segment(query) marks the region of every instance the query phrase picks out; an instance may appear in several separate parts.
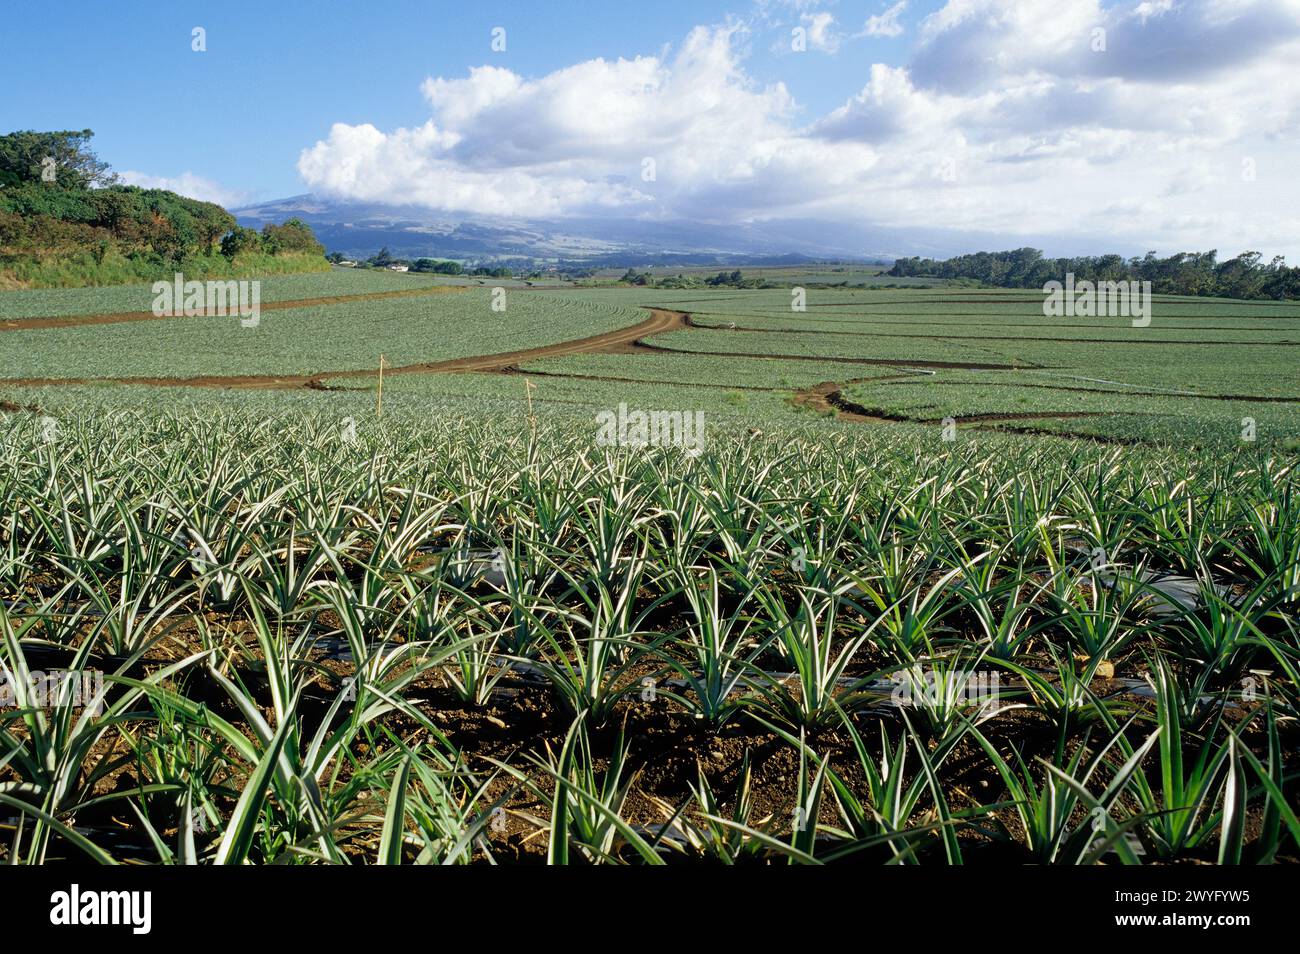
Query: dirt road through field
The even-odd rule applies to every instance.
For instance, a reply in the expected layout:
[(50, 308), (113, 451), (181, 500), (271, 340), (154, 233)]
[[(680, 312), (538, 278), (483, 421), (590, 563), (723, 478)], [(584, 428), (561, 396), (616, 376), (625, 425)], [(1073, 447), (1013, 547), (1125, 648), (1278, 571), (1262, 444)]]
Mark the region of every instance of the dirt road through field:
[[(617, 354), (634, 351), (646, 337), (687, 327), (685, 313), (649, 307), (651, 317), (634, 325), (592, 336), (529, 349), (384, 368), (385, 375), (424, 373), (444, 373), (500, 371), (519, 363), (544, 358), (583, 353)], [(324, 381), (350, 377), (376, 376), (377, 368), (326, 371), (307, 375), (266, 375), (200, 376), (184, 378), (152, 377), (44, 378), (4, 380), (0, 384), (27, 387), (100, 383), (166, 386), (264, 389), (281, 389), (307, 387), (321, 389)]]
[[(143, 321), (179, 321), (190, 320), (186, 316), (156, 315), (151, 312), (128, 312), (11, 319), (0, 322), (0, 332), (62, 328)], [(268, 302), (259, 304), (260, 311), (274, 311), (345, 303), (405, 298), (467, 291), (468, 287), (454, 286), (428, 286), (421, 288), (359, 294)]]

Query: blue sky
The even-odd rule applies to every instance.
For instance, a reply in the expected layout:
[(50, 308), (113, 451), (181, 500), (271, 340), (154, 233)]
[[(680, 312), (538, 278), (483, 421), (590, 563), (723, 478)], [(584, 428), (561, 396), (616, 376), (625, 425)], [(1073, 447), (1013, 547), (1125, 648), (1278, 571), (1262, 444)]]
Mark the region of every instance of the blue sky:
[[(295, 166), (302, 149), (328, 134), (332, 122), (370, 122), (383, 129), (410, 124), (428, 112), (419, 86), (427, 76), (460, 76), (479, 64), (501, 65), (526, 76), (540, 76), (582, 60), (653, 55), (680, 42), (692, 27), (746, 16), (762, 26), (749, 41), (750, 67), (755, 76), (784, 81), (810, 115), (831, 110), (860, 84), (860, 60), (847, 56), (795, 56), (770, 49), (799, 24), (799, 12), (774, 5), (768, 10), (712, 0), (663, 0), (654, 4), (562, 2), (457, 3), (397, 0), (373, 9), (355, 3), (234, 0), (220, 3), (81, 0), (62, 4), (58, 15), (42, 4), (20, 4), (7, 9), (0, 35), (0, 74), (7, 89), (30, 87), (37, 95), (0, 101), (0, 128), (94, 128), (98, 150), (115, 167), (174, 177), (189, 172), (265, 200), (303, 191)], [(854, 48), (874, 58), (900, 60), (907, 39), (877, 36), (852, 41)], [(857, 28), (886, 5), (869, 2), (837, 5), (836, 13)], [(206, 53), (191, 50), (191, 30), (199, 25), (207, 31)], [(506, 51), (491, 50), (491, 30), (506, 28)], [(907, 16), (916, 17), (939, 3), (915, 3)]]
[[(93, 128), (99, 155), (140, 184), (164, 185), (231, 205), (311, 191), (357, 201), (414, 203), (461, 215), (566, 215), (744, 221), (784, 218), (898, 227), (1113, 238), (1126, 248), (1250, 247), (1300, 258), (1300, 207), (1294, 173), (1300, 153), (1300, 0), (901, 0), (754, 0), (750, 2), (562, 3), (206, 3), (85, 2), (13, 5), (0, 29), (0, 79), (19, 94), (0, 101), (0, 128)], [(206, 30), (206, 52), (191, 50), (191, 29)], [(490, 48), (495, 26), (506, 29), (505, 52)]]

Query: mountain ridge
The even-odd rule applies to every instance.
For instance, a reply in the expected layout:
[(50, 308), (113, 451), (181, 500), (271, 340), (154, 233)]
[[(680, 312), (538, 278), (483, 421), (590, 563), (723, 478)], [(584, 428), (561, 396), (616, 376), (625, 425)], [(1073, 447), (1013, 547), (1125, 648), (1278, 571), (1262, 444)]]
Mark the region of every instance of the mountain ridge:
[(308, 223), (327, 250), (351, 257), (366, 257), (385, 247), (397, 258), (431, 257), (477, 264), (520, 262), (576, 267), (675, 265), (771, 265), (825, 262), (890, 264), (898, 257), (917, 256), (940, 258), (986, 248), (1053, 247), (1056, 254), (1083, 254), (1099, 244), (1096, 237), (1075, 236), (1065, 242), (1059, 237), (894, 228), (793, 219), (724, 224), (679, 220), (566, 218), (544, 219), (456, 216), (419, 206), (356, 202), (307, 193), (231, 209), (241, 225), (254, 227), (295, 217)]

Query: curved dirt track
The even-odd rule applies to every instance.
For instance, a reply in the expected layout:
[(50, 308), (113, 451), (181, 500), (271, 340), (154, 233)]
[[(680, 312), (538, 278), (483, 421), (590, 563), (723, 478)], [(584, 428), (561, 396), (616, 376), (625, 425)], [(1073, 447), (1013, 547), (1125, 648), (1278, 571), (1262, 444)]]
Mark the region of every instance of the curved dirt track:
[[(143, 321), (186, 320), (180, 316), (158, 316), (151, 312), (129, 312), (11, 319), (0, 322), (0, 332), (62, 328)], [(272, 311), (355, 302), (379, 300), (466, 291), (470, 286), (427, 286), (414, 289), (403, 289), (381, 292), (268, 302), (259, 305), (261, 311)]]
[[(613, 331), (547, 346), (508, 352), (384, 368), (384, 374), (439, 373), (502, 371), (521, 362), (579, 353), (629, 353), (642, 346), (641, 338), (688, 327), (685, 313), (650, 307), (651, 317), (637, 324)], [(337, 378), (375, 376), (379, 370), (371, 368), (355, 370), (336, 370), (307, 375), (200, 376), (185, 378), (135, 377), (8, 379), (0, 384), (26, 387), (109, 383), (160, 386), (204, 387), (262, 389), (308, 388), (329, 390), (323, 381)]]
[[(518, 366), (524, 362), (573, 354), (627, 354), (640, 352), (714, 354), (666, 348), (645, 342), (646, 337), (678, 330), (707, 327), (696, 324), (689, 313), (644, 305), (651, 317), (632, 326), (556, 344), (527, 349), (384, 368), (386, 374), (485, 372), (529, 375)], [(377, 376), (378, 369), (330, 370), (310, 375), (199, 376), (186, 378), (132, 377), (38, 379), (11, 379), (0, 382), (14, 386), (76, 385), (98, 383), (252, 389), (356, 390), (324, 383), (330, 379)], [(768, 391), (795, 391), (791, 401), (853, 423), (910, 424), (933, 424), (939, 422), (873, 412), (844, 398), (841, 388), (853, 383), (911, 377), (908, 373), (825, 382), (803, 389), (706, 385), (741, 390)], [(1043, 432), (1005, 426), (1019, 419), (1087, 417), (1093, 413), (1041, 412), (1016, 415), (977, 415), (966, 419), (978, 430), (995, 421), (1003, 424), (1000, 430), (1022, 431), (1033, 436), (1045, 436)], [(797, 355), (729, 354), (733, 358), (810, 360), (898, 367), (898, 360)], [(417, 292), (405, 291), (277, 303), (282, 308), (343, 301), (407, 296), (430, 293), (423, 288)], [(910, 361), (907, 365), (936, 368), (1013, 369), (1011, 365), (946, 362)], [(136, 314), (82, 317), (66, 324), (90, 324), (137, 320), (158, 320), (154, 315)], [(554, 373), (550, 376), (645, 383), (636, 379)], [(38, 408), (1, 401), (0, 411), (10, 413)], [(28, 327), (62, 327), (56, 319), (37, 319), (49, 324), (23, 323)], [(1134, 443), (1127, 441), (1093, 438), (1104, 442)]]
[[(970, 429), (1016, 433), (1040, 437), (1060, 437), (1095, 441), (1099, 443), (1133, 445), (1141, 443), (1137, 440), (1108, 436), (1067, 432), (1053, 432), (1013, 426), (1019, 421), (1043, 420), (1135, 415), (1140, 416), (1140, 412), (1048, 411), (1042, 412), (986, 413), (968, 415), (955, 419), (957, 423), (966, 424)], [(917, 418), (871, 411), (843, 396), (842, 387), (870, 379), (852, 379), (844, 382), (827, 381), (799, 391), (793, 399), (793, 403), (835, 416), (839, 420), (863, 423), (938, 425), (943, 423), (944, 418)]]
[(808, 407), (822, 413), (834, 414), (837, 419), (865, 423), (897, 423), (905, 419), (869, 414), (864, 408), (846, 401), (842, 395), (841, 388), (856, 382), (860, 379), (854, 379), (843, 382), (828, 381), (799, 391), (792, 400), (795, 405)]
[[(617, 354), (631, 352), (641, 345), (641, 338), (686, 328), (689, 316), (685, 313), (656, 308), (648, 308), (652, 317), (635, 325), (609, 332), (557, 344), (510, 352), (440, 361), (385, 369), (385, 373), (440, 373), (474, 371), (498, 371), (516, 363), (544, 358), (583, 353)], [(365, 374), (375, 372), (332, 371), (313, 376), (318, 379)]]

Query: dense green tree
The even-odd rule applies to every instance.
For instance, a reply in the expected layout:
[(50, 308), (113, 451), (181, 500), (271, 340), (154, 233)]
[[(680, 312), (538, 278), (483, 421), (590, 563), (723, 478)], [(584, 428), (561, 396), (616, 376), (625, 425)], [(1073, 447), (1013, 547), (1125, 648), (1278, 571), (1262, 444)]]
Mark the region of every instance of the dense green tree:
[[(921, 277), (953, 280), (967, 279), (998, 287), (1040, 288), (1048, 281), (1064, 281), (1067, 274), (1072, 274), (1076, 281), (1150, 281), (1154, 293), (1222, 297), (1292, 299), (1300, 297), (1300, 267), (1288, 268), (1280, 256), (1265, 267), (1258, 252), (1247, 252), (1219, 264), (1216, 251), (1181, 253), (1162, 258), (1153, 252), (1128, 260), (1114, 254), (1045, 260), (1037, 249), (1027, 248), (1003, 252), (981, 252), (940, 260), (906, 257), (898, 259), (887, 274), (893, 277)], [(722, 274), (710, 284), (721, 284)]]
[(279, 225), (269, 223), (264, 226), (262, 232), (263, 245), (270, 253), (294, 252), (324, 255), (324, 248), (317, 240), (310, 227), (299, 218), (292, 218)]
[(463, 273), (463, 267), (459, 262), (421, 257), (411, 264), (411, 271), (450, 275), (459, 275)]
[(304, 259), (275, 267), (291, 270), (316, 267), (306, 260), (324, 253), (308, 225), (298, 220), (265, 227), (263, 235), (238, 226), (234, 217), (219, 205), (188, 198), (170, 191), (122, 185), (90, 149), (91, 130), (46, 132), (22, 131), (0, 137), (0, 271), (29, 276), (23, 280), (92, 283), (166, 274), (184, 262), (207, 258), (207, 263), (191, 262), (200, 271), (214, 266), (217, 247), (231, 260), (243, 250), (272, 255), (285, 254)]
[[(20, 131), (0, 136), (0, 184), (7, 188), (26, 182), (43, 182), (67, 189), (82, 189), (116, 183), (117, 179), (105, 162), (100, 161), (88, 146), (94, 132), (88, 129), (79, 131)], [(43, 178), (43, 171), (52, 159), (54, 177), (52, 183)]]
[(234, 225), (221, 240), (221, 253), (229, 259), (233, 259), (242, 252), (253, 251), (260, 251), (262, 247), (262, 236), (255, 230)]

